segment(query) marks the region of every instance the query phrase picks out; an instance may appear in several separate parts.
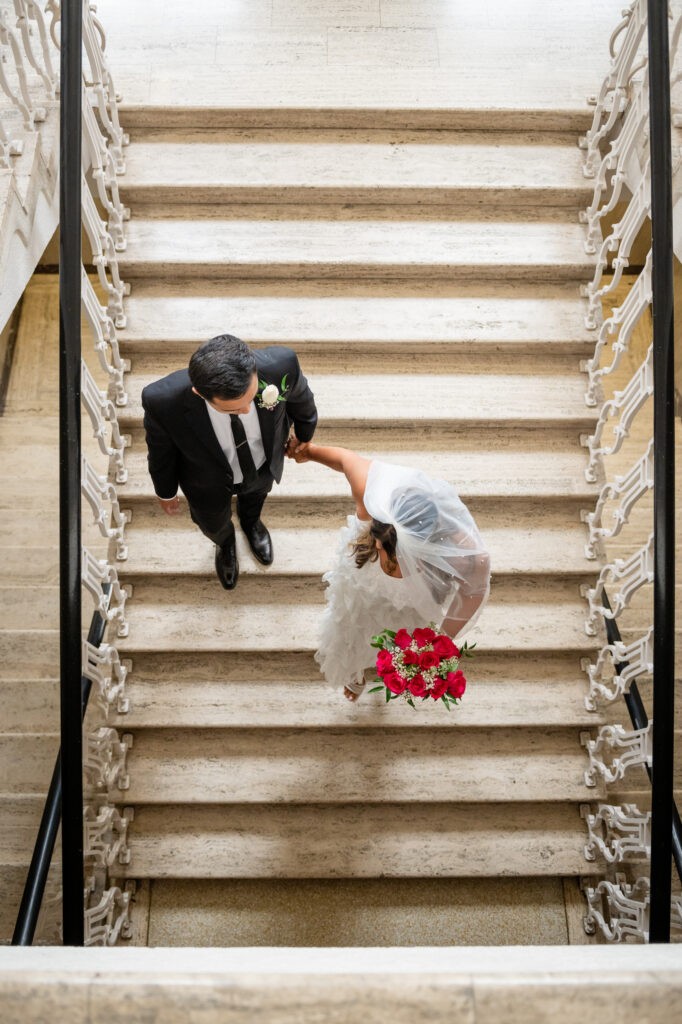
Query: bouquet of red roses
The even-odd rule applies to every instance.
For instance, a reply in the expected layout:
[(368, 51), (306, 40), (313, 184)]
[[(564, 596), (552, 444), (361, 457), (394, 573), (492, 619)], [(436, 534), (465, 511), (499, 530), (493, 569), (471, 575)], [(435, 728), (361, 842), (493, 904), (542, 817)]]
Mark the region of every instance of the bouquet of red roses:
[(387, 702), (401, 696), (414, 708), (413, 698), (441, 700), (450, 711), (452, 705), (457, 705), (466, 688), (466, 679), (459, 667), (460, 657), (473, 657), (471, 652), (476, 645), (464, 644), (460, 650), (447, 635), (437, 633), (433, 625), (425, 628), (417, 628), (411, 633), (404, 629), (396, 631), (386, 630), (372, 638), (372, 646), (379, 649), (376, 665), (378, 676), (383, 680), (383, 685), (375, 687), (369, 692), (385, 689)]

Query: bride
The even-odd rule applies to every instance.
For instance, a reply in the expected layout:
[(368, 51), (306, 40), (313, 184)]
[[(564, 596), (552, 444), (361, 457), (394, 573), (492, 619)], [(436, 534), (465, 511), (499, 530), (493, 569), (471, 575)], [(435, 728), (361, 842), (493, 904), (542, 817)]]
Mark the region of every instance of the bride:
[(490, 560), (470, 513), (449, 484), (417, 470), (367, 459), (347, 449), (309, 444), (305, 450), (291, 456), (298, 462), (313, 461), (345, 474), (356, 503), (356, 515), (350, 516), (342, 530), (333, 568), (323, 578), (328, 585), (316, 660), (329, 684), (344, 688), (345, 697), (355, 702), (365, 687), (364, 672), (376, 661), (370, 638), (385, 629), (413, 628), (434, 622), (453, 639), (477, 619), (489, 592)]

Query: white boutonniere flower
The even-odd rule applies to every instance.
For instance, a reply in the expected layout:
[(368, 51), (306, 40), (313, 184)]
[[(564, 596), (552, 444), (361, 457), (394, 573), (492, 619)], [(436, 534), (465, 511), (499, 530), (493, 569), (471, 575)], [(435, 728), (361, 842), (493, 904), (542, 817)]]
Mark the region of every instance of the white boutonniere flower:
[(286, 400), (286, 395), (288, 391), (286, 384), (287, 375), (285, 375), (281, 383), (281, 392), (275, 384), (268, 384), (263, 381), (259, 381), (259, 398), (258, 403), (259, 407), (269, 411), (273, 411), (278, 403)]

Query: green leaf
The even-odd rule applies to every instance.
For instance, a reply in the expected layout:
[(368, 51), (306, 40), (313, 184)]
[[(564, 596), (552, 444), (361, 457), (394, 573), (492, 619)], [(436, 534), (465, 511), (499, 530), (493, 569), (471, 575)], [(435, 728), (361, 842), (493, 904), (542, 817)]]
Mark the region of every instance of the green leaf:
[(286, 382), (288, 375), (289, 374), (285, 374), (282, 380), (281, 385), (281, 389), (283, 392), (286, 388)]
[(384, 687), (382, 686), (378, 686), (373, 688), (368, 691), (370, 693), (377, 692), (384, 689)]
[(389, 702), (390, 698), (391, 700), (391, 695), (389, 690), (387, 688), (386, 690), (386, 702)]
[(391, 639), (395, 639), (396, 635), (397, 635), (396, 631), (390, 630), (391, 629), (388, 629), (384, 630), (382, 635), (385, 635), (391, 638)]
[(407, 703), (414, 708), (415, 706), (413, 702), (412, 698), (407, 698)]

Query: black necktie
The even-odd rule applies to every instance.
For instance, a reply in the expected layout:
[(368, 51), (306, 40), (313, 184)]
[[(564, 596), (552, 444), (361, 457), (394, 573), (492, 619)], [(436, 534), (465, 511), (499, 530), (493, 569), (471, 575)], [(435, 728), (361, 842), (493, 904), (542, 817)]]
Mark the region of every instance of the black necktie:
[(238, 414), (230, 414), (233, 437), (235, 445), (240, 468), (243, 475), (243, 480), (240, 486), (245, 487), (252, 483), (257, 477), (257, 472), (250, 447), (247, 440), (243, 424)]

